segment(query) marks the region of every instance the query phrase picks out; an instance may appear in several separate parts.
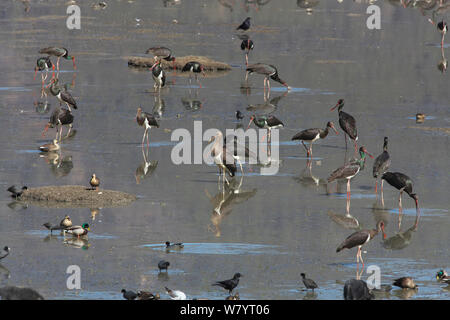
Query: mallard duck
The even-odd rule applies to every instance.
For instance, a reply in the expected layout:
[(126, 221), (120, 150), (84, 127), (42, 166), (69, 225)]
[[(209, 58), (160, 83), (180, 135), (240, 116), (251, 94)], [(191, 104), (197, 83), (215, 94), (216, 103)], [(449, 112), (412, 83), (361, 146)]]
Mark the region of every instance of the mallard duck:
[(183, 243), (172, 243), (172, 244), (168, 241), (165, 242), (166, 248), (167, 249), (180, 249), (184, 248), (184, 247)]
[(450, 285), (450, 275), (449, 277), (445, 270), (442, 269), (436, 274), (436, 278), (438, 281), (446, 283)]
[(90, 183), (90, 184), (92, 188), (93, 191), (95, 189), (97, 192), (98, 190), (98, 188), (100, 184), (100, 180), (96, 177), (95, 173), (94, 173), (91, 178)]
[(62, 230), (65, 230), (63, 231), (78, 237), (83, 236), (88, 234), (88, 231), (90, 231), (89, 224), (87, 223), (85, 223), (81, 226), (72, 226)]
[(54, 139), (53, 142), (54, 143), (45, 144), (39, 147), (39, 150), (42, 152), (55, 152), (59, 150), (60, 150), (60, 145), (58, 144), (58, 140)]

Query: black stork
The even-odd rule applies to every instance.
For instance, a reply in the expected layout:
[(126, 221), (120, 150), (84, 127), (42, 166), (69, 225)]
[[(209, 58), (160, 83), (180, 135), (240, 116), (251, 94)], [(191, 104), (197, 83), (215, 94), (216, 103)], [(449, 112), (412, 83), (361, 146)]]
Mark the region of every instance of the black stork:
[(16, 199), (18, 198), (22, 195), (23, 191), (28, 189), (28, 187), (27, 186), (23, 186), (20, 190), (17, 189), (15, 185), (8, 187), (7, 191), (11, 193), (11, 197)]
[[(199, 81), (198, 80), (198, 73), (202, 73), (205, 78), (204, 66), (200, 63), (196, 61), (190, 61), (185, 64), (182, 69), (182, 72), (187, 72), (194, 73), (195, 75), (195, 79), (199, 85), (200, 89), (201, 87), (201, 85)], [(191, 74), (189, 77), (189, 82), (191, 85)]]
[(227, 150), (225, 145), (223, 143), (223, 136), (222, 132), (218, 131), (215, 136), (211, 137), (208, 143), (214, 142), (212, 146), (211, 153), (214, 159), (215, 164), (219, 167), (219, 184), (220, 182), (220, 176), (224, 177), (223, 178), (222, 183), (225, 183), (225, 181), (229, 184), (228, 180), (226, 178), (226, 172), (230, 177), (234, 177), (237, 170), (236, 164), (236, 160), (234, 156), (231, 152)]
[(161, 62), (159, 61), (157, 61), (150, 69), (151, 72), (152, 70), (152, 77), (155, 83), (154, 86), (155, 90), (159, 90), (163, 87), (165, 86), (166, 80), (166, 75), (164, 71), (161, 66)]
[(244, 115), (240, 112), (242, 111), (238, 110), (235, 112), (236, 119), (238, 120), (242, 120), (244, 117)]
[(236, 288), (239, 283), (239, 279), (243, 276), (239, 273), (235, 273), (232, 279), (225, 280), (221, 281), (218, 281), (211, 285), (215, 286), (219, 286), (229, 291), (229, 293), (230, 295), (234, 288)]
[(241, 50), (245, 50), (246, 66), (248, 66), (248, 55), (250, 51), (254, 49), (254, 44), (252, 40), (248, 38), (249, 39), (244, 39), (241, 43)]
[(50, 91), (52, 95), (56, 96), (60, 103), (60, 104), (65, 103), (71, 113), (71, 106), (75, 109), (77, 109), (77, 105), (76, 101), (69, 92), (65, 91), (61, 91), (60, 87), (57, 84), (57, 80), (53, 79), (50, 86)]
[(386, 238), (386, 235), (384, 231), (384, 223), (381, 219), (377, 224), (377, 228), (372, 230), (367, 229), (359, 231), (353, 233), (344, 240), (339, 246), (336, 250), (337, 253), (346, 248), (350, 249), (356, 246), (358, 247), (357, 256), (357, 262), (359, 266), (359, 259), (361, 259), (362, 264), (362, 268), (364, 268), (364, 262), (362, 258), (361, 251), (361, 247), (372, 239), (381, 231), (383, 232), (383, 238)]
[(69, 125), (69, 130), (67, 134), (67, 136), (69, 135), (72, 125), (74, 118), (73, 114), (68, 110), (63, 108), (57, 107), (52, 113), (49, 121), (45, 127), (42, 133), (42, 136), (45, 136), (46, 131), (47, 133), (48, 128), (52, 128), (56, 126), (56, 138), (54, 139), (58, 139), (58, 132), (59, 134), (59, 141), (61, 141), (62, 133), (62, 126), (65, 125)]
[(365, 156), (368, 155), (372, 158), (374, 157), (366, 150), (364, 146), (361, 146), (359, 152), (360, 156), (360, 160), (353, 159), (348, 163), (342, 166), (331, 173), (327, 180), (329, 183), (337, 179), (347, 179), (347, 200), (349, 200), (351, 195), (350, 186), (350, 181), (360, 170), (363, 166), (365, 161)]
[(142, 111), (142, 107), (138, 107), (137, 112), (136, 119), (139, 126), (145, 126), (145, 129), (142, 141), (142, 146), (143, 148), (145, 138), (147, 135), (147, 148), (149, 147), (149, 143), (148, 130), (152, 128), (150, 127), (155, 127), (159, 128), (159, 124), (153, 115), (149, 113)]
[(172, 61), (173, 70), (174, 69), (176, 69), (175, 62), (176, 58), (172, 55), (172, 50), (166, 47), (152, 47), (148, 49), (147, 49), (145, 53), (147, 54), (151, 54), (153, 55), (155, 60), (162, 59), (166, 60), (167, 61)]
[(332, 112), (336, 107), (338, 107), (339, 117), (339, 122), (340, 126), (345, 133), (344, 135), (346, 147), (347, 150), (347, 135), (354, 141), (355, 149), (355, 154), (357, 151), (357, 145), (356, 141), (358, 140), (358, 137), (356, 125), (356, 121), (353, 116), (341, 110), (344, 106), (344, 99), (339, 99), (337, 103), (334, 107), (330, 108)]
[(448, 28), (447, 23), (443, 21), (437, 23), (437, 27), (438, 31), (442, 34), (441, 43), (441, 48), (443, 48), (444, 39), (446, 32), (447, 34)]
[(40, 55), (41, 54), (46, 54), (50, 56), (56, 56), (57, 58), (57, 70), (59, 73), (59, 61), (62, 57), (63, 58), (67, 60), (72, 60), (73, 64), (73, 68), (76, 69), (75, 58), (76, 57), (71, 56), (68, 54), (68, 50), (66, 48), (58, 47), (47, 47), (49, 48), (44, 48), (39, 50)]
[[(293, 136), (291, 140), (301, 140), (302, 143), (304, 147), (307, 152), (307, 157), (311, 156), (312, 158), (312, 146), (313, 142), (319, 139), (323, 139), (326, 138), (329, 132), (329, 128), (331, 128), (336, 132), (334, 133), (338, 134), (338, 132), (335, 128), (333, 122), (328, 122), (325, 129), (316, 128), (306, 129), (300, 132)], [(310, 145), (309, 149), (305, 146), (305, 141), (309, 143)]]
[[(378, 177), (381, 176), (389, 169), (391, 162), (390, 156), (387, 150), (388, 146), (388, 137), (384, 137), (383, 151), (375, 160), (373, 166), (373, 176), (376, 180), (375, 189), (375, 193), (377, 193), (377, 187)], [(381, 181), (381, 193), (383, 193), (383, 178)]]
[[(37, 59), (35, 70), (34, 79), (32, 80), (35, 80), (37, 72), (40, 71), (46, 71), (46, 75), (45, 76), (41, 73), (42, 84), (44, 84), (44, 83), (47, 78), (49, 69), (55, 70), (55, 67), (53, 63), (51, 62), (50, 57), (46, 56), (48, 57), (41, 57)], [(54, 74), (53, 73), (52, 80), (54, 76)]]
[(252, 18), (248, 17), (236, 28), (236, 30), (240, 30), (247, 31), (250, 27), (251, 23), (251, 19)]
[(402, 212), (402, 193), (405, 192), (415, 201), (416, 209), (416, 216), (418, 217), (420, 216), (420, 212), (418, 200), (418, 196), (414, 193), (412, 193), (413, 189), (413, 183), (410, 177), (402, 173), (398, 172), (387, 172), (383, 174), (382, 179), (386, 180), (389, 184), (399, 190), (400, 190), (399, 199), (399, 216)]
[(306, 277), (305, 273), (301, 273), (302, 280), (304, 284), (307, 289), (312, 289), (314, 291), (315, 288), (318, 288), (317, 284), (311, 279), (306, 278)]
[[(273, 129), (277, 129), (285, 126), (284, 125), (279, 119), (278, 120), (275, 116), (269, 115), (270, 116), (263, 115), (259, 117), (255, 116), (257, 115), (252, 115), (249, 123), (247, 129), (249, 128), (252, 122), (258, 127), (263, 129), (267, 129), (268, 131), (269, 140), (270, 140), (271, 130)], [(264, 140), (265, 136), (261, 139)]]
[(279, 78), (277, 69), (275, 66), (267, 64), (261, 63), (255, 63), (257, 64), (248, 65), (246, 69), (246, 74), (245, 81), (249, 80), (248, 79), (248, 75), (254, 73), (260, 74), (265, 76), (264, 81), (264, 92), (266, 89), (266, 81), (267, 83), (269, 93), (270, 91), (270, 80), (268, 79), (271, 79), (278, 82), (284, 86), (289, 90), (291, 89), (286, 82)]

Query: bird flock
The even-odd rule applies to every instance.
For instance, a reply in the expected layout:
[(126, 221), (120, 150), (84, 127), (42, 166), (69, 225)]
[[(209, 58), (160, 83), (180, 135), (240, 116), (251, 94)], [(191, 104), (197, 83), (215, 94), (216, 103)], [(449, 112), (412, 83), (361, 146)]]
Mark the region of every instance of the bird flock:
[[(42, 94), (51, 93), (60, 103), (52, 113), (42, 133), (43, 137), (50, 128), (56, 128), (56, 135), (52, 142), (39, 147), (40, 151), (45, 153), (58, 152), (63, 138), (62, 133), (63, 126), (69, 126), (69, 131), (65, 137), (69, 136), (74, 120), (73, 109), (78, 109), (78, 104), (72, 95), (58, 83), (59, 66), (61, 58), (72, 61), (74, 70), (76, 68), (75, 57), (70, 55), (66, 48), (58, 47), (46, 47), (37, 52), (47, 55), (37, 58), (34, 77), (41, 71)], [(359, 139), (356, 119), (351, 115), (343, 111), (345, 100), (340, 98), (330, 111), (338, 109), (338, 121), (343, 133), (347, 153), (347, 139), (353, 143), (355, 155), (360, 157), (351, 159), (338, 168), (331, 172), (327, 180), (328, 184), (337, 180), (347, 180), (347, 202), (351, 199), (350, 181), (365, 168), (367, 156), (374, 158), (364, 146), (357, 147)], [(391, 159), (388, 150), (388, 137), (384, 137), (382, 153), (374, 160), (372, 170), (375, 181), (375, 192), (378, 197), (378, 180), (381, 179), (381, 198), (383, 199), (383, 181), (399, 190), (399, 230), (401, 221), (403, 191), (414, 200), (416, 208), (416, 230), (419, 221), (420, 211), (417, 193), (413, 193), (413, 183), (410, 177), (400, 172), (390, 172)], [(255, 48), (254, 43), (245, 32), (251, 28), (251, 18), (247, 17), (236, 29), (242, 41), (240, 47), (245, 53), (245, 62), (246, 66), (245, 81), (254, 73), (264, 76), (264, 94), (270, 91), (270, 79), (286, 87), (288, 91), (292, 89), (286, 82), (279, 77), (278, 70), (274, 65), (262, 63), (249, 64), (249, 52)], [(243, 176), (242, 160), (237, 154), (235, 137), (235, 150), (231, 151), (225, 147), (226, 138), (220, 132), (209, 141), (213, 143), (211, 154), (219, 170), (219, 180), (223, 177), (223, 183), (230, 184), (226, 176), (235, 177), (238, 163)], [(361, 248), (381, 232), (385, 239), (384, 221), (379, 220), (375, 229), (361, 230), (350, 234), (336, 249), (337, 253), (345, 249), (357, 248), (356, 256), (358, 267), (360, 260), (364, 268)], [(155, 62), (149, 69), (152, 75), (155, 92), (167, 85), (167, 76), (161, 64), (162, 60), (174, 63), (171, 68), (175, 69), (175, 58), (168, 47), (150, 47), (145, 53), (154, 56)], [(336, 135), (340, 135), (332, 121), (328, 121), (324, 128), (314, 128), (302, 130), (293, 136), (291, 140), (300, 141), (308, 159), (312, 159), (312, 144), (318, 140), (326, 138), (332, 129)], [(344, 299), (349, 300), (373, 299), (375, 290), (389, 291), (391, 286), (387, 285), (374, 289), (369, 289), (366, 283), (358, 278), (346, 281), (344, 287)], [(70, 216), (65, 216), (58, 224), (44, 223), (43, 226), (51, 232), (58, 231), (80, 238), (87, 235), (90, 230), (88, 223), (73, 225)], [(147, 138), (147, 150), (149, 147), (149, 132), (151, 128), (160, 128), (156, 114), (145, 112), (138, 106), (136, 116), (136, 123), (145, 128), (141, 143), (142, 149)], [(267, 130), (267, 141), (271, 142), (271, 130), (284, 128), (283, 122), (272, 115), (258, 115), (252, 114), (247, 129), (253, 124)], [(0, 289), (0, 296), (4, 299), (22, 297), (30, 299), (42, 299), (41, 295), (29, 288), (5, 287)], [(231, 294), (238, 285), (242, 274), (236, 272), (231, 279), (213, 282), (211, 286), (219, 286), (228, 292), (227, 300), (239, 300), (239, 293)], [(160, 294), (146, 291), (134, 291), (122, 289), (123, 298), (129, 300), (160, 300)], [(195, 80), (201, 89), (197, 74), (205, 74), (203, 65), (196, 61), (189, 61), (180, 71), (194, 74)], [(393, 285), (401, 288), (414, 290), (418, 288), (411, 277), (402, 277), (394, 280)], [(184, 292), (165, 287), (166, 292), (172, 300), (184, 300), (188, 297)], [(307, 279), (305, 273), (300, 273), (306, 291), (320, 288), (312, 279)], [(20, 199), (23, 192), (27, 190), (26, 186), (19, 189), (12, 185), (8, 190), (14, 199)], [(442, 34), (441, 48), (448, 28), (444, 21), (436, 23), (429, 21), (437, 26), (438, 31)], [(450, 276), (442, 269), (436, 275), (436, 280), (450, 285)], [(92, 190), (99, 192), (100, 179), (94, 173), (89, 182)], [(171, 243), (167, 241), (164, 245), (167, 250), (184, 250), (184, 243)], [(170, 261), (161, 260), (157, 265), (159, 272), (169, 272)], [(0, 260), (6, 258), (12, 250), (6, 245), (0, 254)], [(234, 115), (239, 122), (246, 116), (238, 109)], [(52, 74), (49, 84), (45, 85), (50, 69)], [(56, 69), (50, 57), (56, 57)], [(245, 148), (247, 159), (251, 153)]]

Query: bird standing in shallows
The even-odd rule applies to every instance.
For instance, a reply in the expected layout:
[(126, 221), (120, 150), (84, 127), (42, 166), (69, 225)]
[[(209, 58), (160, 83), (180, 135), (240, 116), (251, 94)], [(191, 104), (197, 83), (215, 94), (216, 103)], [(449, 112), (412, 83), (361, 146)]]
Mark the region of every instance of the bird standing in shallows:
[(315, 288), (318, 288), (317, 284), (311, 279), (306, 278), (306, 277), (305, 273), (301, 273), (302, 280), (304, 284), (307, 289), (312, 289), (314, 291)]
[(384, 231), (384, 222), (380, 220), (377, 224), (377, 229), (373, 229), (369, 230), (367, 229), (355, 232), (346, 238), (339, 246), (335, 252), (339, 252), (345, 248), (350, 249), (356, 246), (358, 247), (357, 256), (357, 262), (359, 266), (359, 259), (361, 259), (362, 264), (362, 268), (364, 268), (364, 262), (362, 258), (361, 251), (361, 247), (372, 239), (381, 231), (383, 232), (383, 238), (387, 238)]
[[(204, 66), (198, 62), (194, 61), (189, 61), (191, 62), (186, 63), (182, 69), (182, 72), (187, 72), (194, 73), (195, 75), (195, 79), (198, 84), (200, 88), (202, 88), (201, 84), (198, 79), (198, 73), (202, 73), (202, 74), (205, 78)], [(189, 84), (191, 84), (191, 73), (189, 76)]]
[(81, 226), (74, 226), (63, 229), (63, 231), (78, 237), (78, 238), (81, 236), (87, 235), (90, 230), (89, 225), (88, 223), (85, 223)]
[(360, 156), (360, 160), (353, 159), (348, 163), (333, 171), (327, 179), (328, 183), (329, 183), (337, 179), (347, 179), (347, 200), (350, 200), (351, 194), (350, 184), (350, 180), (357, 174), (364, 165), (365, 159), (366, 154), (373, 158), (373, 156), (367, 152), (367, 151), (363, 145), (359, 150)]
[(158, 264), (159, 272), (161, 272), (161, 270), (166, 270), (167, 273), (168, 269), (168, 268), (170, 264), (170, 262), (163, 260), (161, 260)]
[[(373, 176), (376, 180), (375, 188), (375, 192), (377, 195), (377, 186), (378, 178), (379, 176), (384, 174), (389, 168), (391, 163), (391, 160), (389, 154), (387, 150), (388, 144), (388, 137), (384, 137), (383, 151), (375, 160), (373, 166)], [(381, 193), (383, 193), (383, 178), (381, 181)]]
[(147, 49), (145, 53), (147, 54), (151, 54), (153, 55), (155, 60), (159, 59), (163, 59), (167, 61), (172, 61), (172, 65), (173, 69), (176, 69), (175, 62), (176, 58), (172, 55), (172, 53), (170, 49), (166, 47), (154, 47)]
[(400, 277), (402, 278), (395, 279), (394, 283), (392, 284), (403, 289), (415, 289), (419, 287), (416, 285), (411, 277)]
[(239, 284), (239, 279), (242, 275), (239, 273), (235, 273), (232, 279), (220, 281), (215, 282), (215, 283), (211, 285), (215, 286), (219, 286), (229, 291), (229, 294), (232, 294), (231, 293), (235, 287)]
[(157, 121), (153, 115), (149, 113), (145, 112), (142, 111), (141, 107), (138, 107), (137, 112), (136, 119), (139, 126), (144, 126), (145, 124), (145, 129), (142, 141), (142, 147), (143, 149), (145, 137), (147, 136), (147, 148), (149, 148), (149, 143), (148, 130), (152, 128), (152, 127), (156, 127), (159, 128), (159, 125)]
[[(284, 125), (279, 119), (274, 116), (270, 115), (270, 116), (263, 115), (259, 117), (255, 116), (257, 115), (252, 115), (249, 122), (247, 129), (249, 128), (252, 122), (258, 127), (260, 128), (264, 128), (268, 130), (268, 140), (270, 143), (271, 131), (273, 129), (277, 129), (283, 127), (284, 127)], [(264, 140), (265, 136), (262, 138), (262, 142)]]
[(8, 191), (11, 193), (11, 197), (16, 199), (20, 197), (22, 195), (23, 191), (28, 189), (28, 187), (27, 186), (23, 186), (20, 191), (13, 185), (14, 186), (10, 186), (7, 190)]
[(77, 104), (75, 100), (69, 92), (65, 91), (61, 91), (61, 90), (57, 84), (57, 80), (53, 79), (50, 86), (50, 91), (52, 95), (56, 96), (60, 103), (60, 104), (65, 103), (71, 113), (71, 105), (74, 109), (78, 109)]
[(420, 218), (420, 210), (418, 201), (418, 197), (416, 194), (412, 193), (413, 185), (411, 178), (404, 174), (399, 172), (387, 172), (383, 174), (382, 179), (386, 180), (389, 184), (399, 190), (400, 190), (399, 199), (399, 218), (402, 213), (402, 193), (405, 192), (415, 201), (416, 209), (416, 216)]
[[(312, 144), (317, 140), (326, 138), (329, 132), (329, 128), (331, 128), (336, 132), (334, 133), (338, 134), (338, 132), (335, 128), (333, 122), (328, 122), (325, 129), (315, 128), (307, 129), (300, 132), (293, 136), (291, 140), (301, 140), (304, 147), (307, 152), (307, 157), (311, 156), (312, 159)], [(305, 141), (309, 143), (310, 143), (310, 145), (309, 149), (305, 146)]]
[(248, 38), (249, 39), (244, 39), (241, 43), (241, 50), (245, 50), (246, 66), (248, 66), (248, 55), (250, 51), (254, 49), (254, 44), (252, 40)]
[[(50, 57), (41, 57), (37, 59), (37, 63), (36, 64), (34, 78), (33, 80), (35, 80), (37, 72), (40, 71), (46, 71), (46, 73), (45, 78), (43, 74), (41, 74), (42, 84), (43, 85), (48, 75), (48, 71), (51, 67), (52, 68), (54, 72), (55, 68), (55, 67), (53, 63), (51, 62)], [(53, 73), (52, 79), (54, 78), (54, 74)]]
[(268, 79), (271, 79), (278, 82), (284, 86), (289, 90), (291, 89), (286, 82), (279, 78), (277, 69), (275, 66), (267, 64), (259, 63), (255, 63), (257, 64), (248, 65), (246, 69), (246, 74), (245, 79), (246, 83), (248, 79), (248, 75), (255, 73), (260, 74), (265, 76), (264, 81), (264, 93), (266, 90), (266, 84), (267, 82), (268, 92), (270, 92), (270, 80)]
[(61, 230), (65, 229), (69, 227), (72, 227), (72, 223), (71, 219), (67, 214), (61, 221), (59, 225), (55, 226), (48, 222), (43, 224), (43, 226), (44, 226), (52, 232), (54, 230)]
[(139, 296), (136, 293), (130, 290), (131, 291), (128, 291), (124, 289), (122, 289), (121, 292), (122, 293), (124, 298), (127, 300), (134, 300)]
[(100, 184), (100, 181), (98, 177), (97, 178), (95, 173), (94, 173), (91, 178), (90, 180), (90, 184), (92, 188), (93, 191), (95, 189), (97, 192)]
[(250, 22), (251, 18), (249, 17), (247, 17), (236, 29), (236, 30), (240, 30), (247, 31), (250, 27), (251, 23)]
[(4, 254), (0, 254), (0, 260), (6, 257), (10, 254), (10, 248), (7, 246), (6, 245), (3, 249), (4, 253), (5, 252)]
[(176, 290), (172, 290), (166, 287), (165, 288), (167, 292), (173, 301), (174, 300), (186, 300), (186, 295), (182, 291)]
[(219, 167), (219, 179), (218, 183), (220, 184), (220, 177), (222, 176), (223, 180), (222, 181), (223, 185), (226, 181), (229, 186), (229, 182), (226, 177), (226, 172), (230, 177), (234, 177), (237, 170), (235, 158), (231, 152), (229, 152), (223, 144), (223, 137), (222, 132), (218, 131), (216, 135), (212, 137), (209, 141), (209, 143), (214, 142), (211, 149), (211, 155), (213, 156), (215, 164)]
[(443, 21), (437, 23), (437, 27), (438, 31), (442, 34), (441, 43), (441, 48), (443, 48), (444, 39), (446, 32), (447, 34), (448, 28), (447, 23)]
[(75, 61), (75, 57), (68, 55), (68, 51), (66, 48), (52, 47), (47, 47), (49, 48), (44, 48), (39, 50), (40, 55), (41, 54), (46, 54), (50, 56), (56, 56), (57, 58), (57, 70), (59, 73), (59, 61), (61, 57), (66, 59), (67, 60), (72, 60), (73, 64), (73, 68), (76, 69)]
[(352, 279), (345, 281), (344, 290), (344, 299), (347, 300), (371, 300), (375, 298), (375, 297), (368, 287), (366, 282), (362, 280)]
[(354, 141), (355, 149), (355, 155), (357, 151), (357, 143), (358, 137), (356, 125), (356, 121), (353, 116), (341, 110), (344, 106), (344, 101), (343, 99), (339, 99), (337, 103), (334, 107), (330, 108), (332, 112), (337, 106), (338, 108), (339, 118), (339, 122), (340, 126), (345, 133), (344, 136), (346, 148), (347, 150), (347, 135)]
[(151, 72), (152, 70), (152, 77), (155, 83), (154, 86), (155, 90), (159, 90), (163, 87), (165, 86), (166, 80), (166, 76), (164, 71), (161, 66), (161, 61), (157, 61), (150, 69)]
[(44, 300), (44, 297), (38, 293), (38, 292), (33, 289), (29, 288), (23, 288), (12, 286), (6, 286), (8, 287), (4, 287), (0, 288), (0, 296), (2, 300)]
[(42, 133), (42, 136), (45, 136), (45, 134), (48, 130), (48, 128), (52, 128), (56, 126), (56, 135), (55, 139), (58, 140), (58, 133), (59, 135), (59, 141), (61, 141), (62, 135), (62, 129), (63, 125), (69, 125), (69, 129), (66, 136), (69, 136), (71, 130), (74, 117), (70, 111), (66, 109), (58, 107), (52, 112), (52, 113), (49, 121), (45, 127)]

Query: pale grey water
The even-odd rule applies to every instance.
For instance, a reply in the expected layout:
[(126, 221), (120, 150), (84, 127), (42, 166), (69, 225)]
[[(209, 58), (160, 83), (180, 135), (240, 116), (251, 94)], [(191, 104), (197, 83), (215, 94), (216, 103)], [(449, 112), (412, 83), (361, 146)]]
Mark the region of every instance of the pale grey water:
[[(327, 193), (324, 185), (317, 186), (304, 178), (306, 162), (304, 149), (289, 139), (304, 128), (321, 127), (331, 120), (338, 125), (338, 114), (329, 110), (340, 97), (346, 100), (345, 110), (356, 118), (361, 143), (375, 156), (382, 152), (383, 136), (390, 136), (391, 171), (401, 171), (411, 176), (422, 207), (422, 217), (417, 231), (408, 233), (408, 243), (401, 249), (384, 249), (380, 235), (364, 248), (365, 265), (379, 265), (384, 284), (398, 277), (412, 276), (420, 288), (410, 299), (450, 299), (450, 290), (435, 280), (436, 271), (449, 267), (449, 83), (448, 74), (439, 72), (437, 65), (441, 59), (440, 34), (417, 9), (400, 7), (380, 0), (382, 30), (367, 30), (367, 5), (350, 2), (320, 1), (310, 16), (293, 1), (270, 1), (267, 5), (245, 9), (237, 0), (232, 11), (215, 1), (182, 1), (179, 5), (164, 7), (163, 1), (109, 1), (106, 10), (93, 10), (88, 1), (80, 4), (82, 17), (81, 30), (68, 30), (65, 25), (66, 5), (61, 1), (33, 1), (27, 14), (20, 1), (1, 1), (0, 6), (0, 40), (2, 72), (0, 76), (0, 190), (0, 246), (9, 245), (13, 251), (0, 264), (0, 285), (32, 286), (49, 299), (121, 299), (120, 289), (145, 289), (160, 292), (165, 299), (164, 286), (184, 291), (190, 297), (225, 298), (226, 291), (210, 285), (213, 281), (230, 278), (236, 271), (243, 274), (238, 290), (242, 299), (342, 299), (343, 282), (356, 274), (355, 249), (335, 253), (336, 247), (353, 231), (336, 224), (328, 215), (330, 211), (340, 214), (345, 212), (345, 185), (340, 186), (341, 194)], [(273, 113), (286, 124), (280, 131), (280, 170), (276, 176), (260, 176), (258, 167), (246, 167), (240, 196), (225, 202), (220, 219), (214, 215), (214, 201), (222, 197), (217, 188), (217, 168), (209, 165), (175, 165), (169, 160), (173, 144), (167, 129), (185, 128), (193, 132), (193, 120), (201, 120), (204, 128), (236, 128), (234, 112), (263, 102), (262, 77), (251, 76), (251, 95), (239, 89), (244, 76), (244, 58), (234, 29), (247, 16), (253, 17), (253, 26), (248, 33), (256, 44), (249, 61), (276, 64), (282, 79), (295, 89), (282, 98), (285, 90), (272, 83), (271, 99), (281, 96)], [(125, 56), (143, 54), (147, 48), (158, 45), (170, 47), (176, 56), (205, 55), (234, 66), (232, 71), (220, 77), (201, 79), (203, 89), (189, 88), (186, 78), (168, 74), (168, 88), (160, 93), (165, 105), (159, 129), (151, 130), (149, 160), (159, 161), (152, 175), (136, 184), (135, 171), (143, 160), (140, 144), (143, 131), (135, 122), (137, 106), (151, 112), (156, 102), (150, 72), (128, 68)], [(51, 129), (44, 140), (40, 134), (50, 115), (36, 113), (34, 103), (40, 100), (40, 77), (33, 81), (33, 72), (39, 49), (53, 45), (67, 47), (76, 58), (78, 70), (73, 73), (70, 61), (61, 61), (60, 82), (69, 84), (76, 80), (71, 90), (80, 107), (74, 111), (76, 135), (62, 144), (62, 157), (71, 156), (72, 162), (56, 169), (40, 157), (37, 148), (53, 136)], [(101, 178), (102, 187), (136, 194), (140, 199), (127, 207), (101, 209), (93, 220), (90, 209), (10, 208), (7, 187), (12, 184), (34, 187), (44, 185), (87, 184), (93, 171)], [(385, 219), (388, 238), (397, 234), (397, 190), (385, 184), (385, 209), (381, 208), (373, 193), (374, 181), (370, 173), (373, 161), (369, 159), (365, 170), (352, 180), (351, 214), (356, 217), (363, 228), (373, 228), (379, 218)], [(324, 182), (329, 174), (343, 163), (345, 150), (342, 131), (314, 144), (313, 175)], [(67, 213), (75, 223), (89, 222), (92, 231), (87, 242), (65, 243), (61, 236), (48, 237), (42, 223), (58, 221)], [(66, 267), (73, 264), (80, 265), (82, 272), (82, 290), (74, 291), (66, 289)], [(414, 225), (415, 213), (412, 200), (405, 196), (402, 232)], [(319, 288), (313, 296), (302, 291), (301, 272), (318, 282)], [(167, 254), (160, 245), (168, 240), (185, 242), (185, 250)], [(197, 110), (185, 109), (182, 98), (202, 100), (202, 107)], [(168, 275), (158, 275), (157, 264), (162, 258), (171, 262)], [(395, 288), (387, 299), (402, 299), (408, 296)], [(423, 124), (415, 124), (416, 112), (424, 112), (428, 117)], [(57, 99), (49, 95), (50, 111), (57, 103)], [(246, 116), (242, 123), (247, 124), (250, 113), (244, 112)]]

